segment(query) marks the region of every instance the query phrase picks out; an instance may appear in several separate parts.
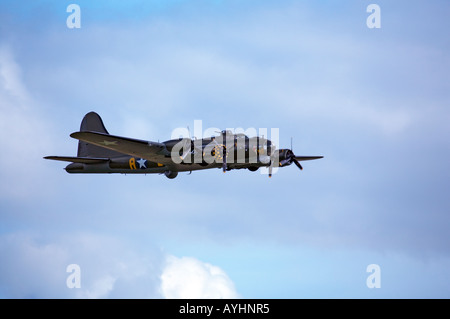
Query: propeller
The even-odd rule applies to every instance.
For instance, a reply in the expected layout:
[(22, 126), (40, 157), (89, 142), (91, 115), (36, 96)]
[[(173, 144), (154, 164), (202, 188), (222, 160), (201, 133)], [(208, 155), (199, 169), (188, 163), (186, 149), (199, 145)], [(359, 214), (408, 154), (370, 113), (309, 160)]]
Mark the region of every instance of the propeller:
[(197, 139), (196, 136), (192, 137), (191, 134), (189, 126), (187, 126), (187, 129), (189, 137), (186, 137), (182, 140), (184, 140), (183, 149), (184, 150), (186, 151), (179, 157), (184, 161), (188, 154), (194, 154), (195, 152), (202, 153), (202, 149), (201, 144), (199, 148), (196, 144)]
[(292, 147), (293, 142), (293, 138), (291, 136), (291, 149), (287, 151), (291, 151), (289, 153), (290, 160), (292, 164), (293, 161), (295, 165), (301, 170), (303, 170), (303, 168), (296, 158), (295, 154), (293, 152), (293, 145)]
[(190, 154), (194, 154), (194, 152), (202, 152), (202, 149), (197, 147), (195, 142), (189, 138), (184, 138), (183, 141), (183, 145), (182, 150), (183, 148), (184, 152), (180, 157), (182, 161), (183, 160), (184, 161), (186, 157)]
[(304, 170), (302, 166), (299, 162), (297, 158), (303, 158), (301, 157), (297, 157), (293, 152), (291, 149), (278, 149), (272, 154), (271, 159), (271, 163), (269, 167), (269, 177), (273, 176), (272, 175), (272, 170), (274, 163), (276, 163), (278, 158), (278, 163), (279, 167), (283, 167), (291, 165), (293, 162), (300, 170)]
[(225, 173), (227, 168), (227, 160), (226, 147), (227, 146), (223, 145), (222, 152), (223, 161), (222, 166), (223, 173)]
[(215, 149), (216, 155), (221, 151), (222, 151), (222, 155), (218, 155), (222, 157), (222, 167), (223, 173), (225, 173), (227, 169), (227, 157), (226, 144), (225, 146), (226, 140), (226, 136), (227, 132), (228, 131), (224, 130), (220, 132), (217, 132), (222, 134), (223, 141), (222, 139), (223, 144), (219, 144), (215, 139), (213, 140), (216, 145), (214, 151)]
[(301, 170), (303, 170), (303, 168), (296, 158), (295, 159), (295, 155), (292, 160), (297, 167)]

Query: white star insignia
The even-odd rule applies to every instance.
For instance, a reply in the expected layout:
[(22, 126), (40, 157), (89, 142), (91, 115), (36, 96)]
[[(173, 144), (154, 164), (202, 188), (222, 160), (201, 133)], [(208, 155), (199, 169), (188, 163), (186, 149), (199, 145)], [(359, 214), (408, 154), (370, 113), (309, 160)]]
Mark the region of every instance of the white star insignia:
[(145, 164), (146, 162), (146, 160), (141, 158), (141, 159), (136, 162), (139, 163), (140, 167), (138, 168), (147, 168)]

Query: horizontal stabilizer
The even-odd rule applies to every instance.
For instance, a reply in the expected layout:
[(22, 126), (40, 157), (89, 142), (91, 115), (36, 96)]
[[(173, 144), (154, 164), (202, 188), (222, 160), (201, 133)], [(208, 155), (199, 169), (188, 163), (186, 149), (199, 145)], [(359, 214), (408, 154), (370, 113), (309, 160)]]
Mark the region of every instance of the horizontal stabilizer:
[(314, 160), (323, 158), (323, 156), (295, 156), (295, 158), (297, 161), (301, 161)]
[(103, 158), (83, 157), (72, 157), (54, 156), (47, 156), (43, 158), (46, 159), (62, 161), (77, 163), (92, 164), (105, 162), (109, 161), (109, 158)]

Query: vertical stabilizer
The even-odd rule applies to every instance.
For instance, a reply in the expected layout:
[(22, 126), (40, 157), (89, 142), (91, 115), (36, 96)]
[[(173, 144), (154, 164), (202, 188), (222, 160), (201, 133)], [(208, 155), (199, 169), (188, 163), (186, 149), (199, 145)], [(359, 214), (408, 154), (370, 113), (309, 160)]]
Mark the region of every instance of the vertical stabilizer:
[[(78, 150), (77, 157), (96, 157), (107, 158), (118, 157), (124, 154), (104, 148), (81, 141), (80, 140), (78, 146)], [(98, 114), (94, 112), (90, 112), (85, 115), (81, 123), (80, 130), (82, 132), (87, 131), (104, 133), (109, 134), (105, 127), (103, 122), (101, 118)]]

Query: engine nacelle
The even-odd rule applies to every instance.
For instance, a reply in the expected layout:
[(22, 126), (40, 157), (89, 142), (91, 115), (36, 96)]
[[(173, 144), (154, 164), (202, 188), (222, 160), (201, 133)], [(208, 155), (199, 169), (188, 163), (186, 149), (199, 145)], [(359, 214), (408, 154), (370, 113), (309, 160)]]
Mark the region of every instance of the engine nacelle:
[(295, 156), (291, 149), (280, 149), (278, 150), (276, 150), (278, 157), (278, 162), (280, 167), (283, 167), (288, 166), (292, 164), (292, 160)]
[(168, 170), (164, 172), (165, 176), (170, 179), (174, 179), (176, 176), (177, 178), (178, 172), (175, 171), (175, 172)]

